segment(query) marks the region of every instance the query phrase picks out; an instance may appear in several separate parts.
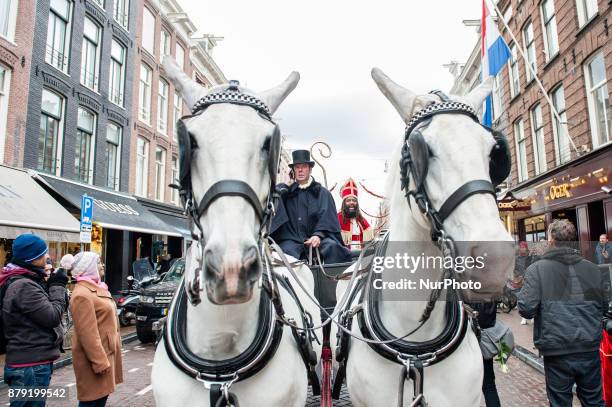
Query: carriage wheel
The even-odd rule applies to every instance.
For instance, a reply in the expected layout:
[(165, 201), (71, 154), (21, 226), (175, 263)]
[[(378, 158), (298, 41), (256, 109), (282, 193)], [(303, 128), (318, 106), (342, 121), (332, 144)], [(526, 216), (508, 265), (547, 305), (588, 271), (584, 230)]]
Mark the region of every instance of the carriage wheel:
[(321, 355), (322, 365), (321, 391), (320, 406), (323, 407), (332, 407), (332, 354), (331, 349), (329, 345), (325, 345), (322, 350), (322, 357)]

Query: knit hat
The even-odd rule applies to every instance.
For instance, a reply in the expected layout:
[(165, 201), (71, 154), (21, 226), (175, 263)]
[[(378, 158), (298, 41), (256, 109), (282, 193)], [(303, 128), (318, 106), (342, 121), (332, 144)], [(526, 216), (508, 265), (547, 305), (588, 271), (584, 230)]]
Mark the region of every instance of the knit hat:
[(44, 240), (33, 234), (22, 234), (15, 239), (12, 246), (12, 254), (15, 259), (28, 263), (39, 258), (48, 252), (48, 247)]

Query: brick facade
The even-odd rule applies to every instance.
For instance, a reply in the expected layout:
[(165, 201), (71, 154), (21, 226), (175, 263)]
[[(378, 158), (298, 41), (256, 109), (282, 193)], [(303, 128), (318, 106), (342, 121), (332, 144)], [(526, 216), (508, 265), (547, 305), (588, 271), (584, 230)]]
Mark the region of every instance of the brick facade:
[(26, 117), (28, 97), (28, 89), (32, 57), (32, 45), (34, 30), (34, 19), (36, 4), (36, 0), (12, 0), (11, 7), (16, 9), (16, 19), (14, 37), (10, 40), (0, 36), (0, 65), (10, 71), (10, 90), (8, 96), (8, 106), (6, 128), (6, 136), (4, 140), (4, 154), (0, 158), (0, 163), (21, 168), (23, 161), (24, 142), (26, 131)]
[[(612, 91), (612, 44), (609, 26), (612, 22), (611, 5), (610, 0), (598, 0), (598, 13), (585, 25), (579, 27), (576, 1), (554, 1), (559, 47), (559, 53), (545, 63), (544, 29), (541, 14), (541, 2), (533, 0), (502, 0), (497, 4), (503, 13), (512, 6), (512, 16), (507, 23), (516, 36), (520, 46), (523, 47), (522, 29), (531, 21), (533, 25), (537, 66), (537, 74), (548, 94), (563, 85), (569, 135), (578, 149), (578, 153), (572, 149), (571, 160), (594, 149), (589, 113), (585, 77), (585, 65), (593, 55), (602, 50), (605, 62), (608, 93)], [(500, 124), (507, 135), (512, 149), (513, 170), (508, 183), (511, 188), (519, 184), (515, 134), (512, 126), (519, 118), (523, 120), (526, 143), (528, 177), (523, 181), (528, 181), (537, 175), (535, 165), (532, 124), (529, 111), (538, 103), (541, 105), (544, 128), (544, 141), (546, 156), (546, 170), (539, 173), (550, 171), (559, 165), (555, 148), (552, 112), (535, 80), (527, 82), (525, 60), (519, 54), (518, 63), (520, 82), (519, 93), (511, 99), (509, 76), (509, 71), (507, 67), (500, 72), (502, 88), (503, 120)], [(500, 21), (500, 31), (509, 45), (514, 42)]]
[[(127, 31), (113, 17), (113, 9), (114, 1), (106, 1), (104, 9), (92, 0), (73, 1), (70, 25), (71, 29), (68, 56), (68, 72), (64, 73), (45, 61), (50, 5), (50, 0), (38, 0), (36, 4), (36, 14), (33, 34), (35, 38), (32, 49), (32, 68), (29, 81), (27, 124), (23, 166), (27, 168), (38, 169), (40, 122), (41, 124), (41, 102), (43, 87), (61, 96), (64, 100), (63, 144), (57, 169), (57, 174), (68, 179), (76, 179), (74, 172), (77, 114), (79, 106), (83, 107), (96, 114), (97, 121), (94, 136), (95, 150), (93, 169), (93, 185), (106, 187), (106, 136), (108, 123), (113, 123), (122, 127), (119, 191), (127, 191), (130, 150), (132, 98), (133, 62), (135, 51), (134, 37), (135, 27), (136, 1), (130, 1)], [(101, 30), (98, 90), (94, 91), (82, 85), (80, 80), (84, 22), (85, 15), (95, 22)], [(109, 100), (110, 58), (112, 38), (123, 45), (126, 50), (125, 65), (124, 106), (120, 107)]]
[[(160, 41), (162, 29), (170, 35), (170, 55), (176, 58), (177, 43), (184, 49), (184, 72), (188, 75), (207, 87), (225, 82), (223, 75), (213, 62), (212, 73), (199, 71), (194, 60), (198, 54), (206, 60), (210, 60), (210, 56), (198, 48), (190, 37), (195, 31), (193, 24), (186, 18), (175, 19), (168, 17), (168, 13), (180, 14), (184, 12), (177, 3), (172, 1), (164, 2), (165, 9), (157, 1), (140, 1), (137, 12), (137, 25), (136, 34), (137, 52), (135, 56), (133, 92), (134, 103), (132, 111), (134, 135), (131, 150), (129, 191), (136, 195), (137, 138), (141, 137), (148, 142), (147, 191), (145, 198), (155, 199), (156, 177), (156, 162), (155, 157), (157, 146), (166, 150), (164, 191), (161, 202), (172, 203), (172, 189), (167, 186), (175, 181), (172, 178), (172, 157), (178, 159), (179, 152), (178, 143), (174, 135), (175, 130), (174, 115), (174, 101), (175, 89), (173, 83), (166, 78), (164, 70), (161, 64), (161, 46)], [(151, 89), (150, 117), (149, 124), (139, 119), (139, 112), (140, 70), (143, 63), (152, 70)], [(142, 46), (144, 7), (155, 16), (154, 39), (154, 50), (153, 55)], [(168, 83), (166, 129), (165, 133), (158, 131), (158, 97), (160, 78)], [(189, 109), (184, 102), (179, 117), (188, 114)]]

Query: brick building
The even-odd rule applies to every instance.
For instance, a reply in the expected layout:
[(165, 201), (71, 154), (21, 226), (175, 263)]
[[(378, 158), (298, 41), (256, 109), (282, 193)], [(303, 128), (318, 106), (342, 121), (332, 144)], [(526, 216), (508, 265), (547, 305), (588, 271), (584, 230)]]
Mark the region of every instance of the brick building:
[(29, 77), (31, 65), (32, 44), (34, 31), (34, 19), (36, 4), (35, 0), (4, 0), (0, 10), (0, 164), (4, 164), (18, 167), (22, 166), (25, 135)]
[[(535, 242), (546, 237), (546, 227), (553, 219), (562, 218), (568, 219), (576, 225), (585, 251), (590, 254), (593, 245), (587, 242), (598, 240), (599, 233), (612, 233), (612, 199), (608, 189), (612, 175), (612, 108), (610, 104), (610, 92), (612, 88), (612, 44), (609, 26), (612, 0), (539, 1), (529, 0), (500, 0), (497, 5), (516, 39), (512, 38), (502, 21), (498, 22), (500, 31), (511, 50), (512, 58), (494, 81), (494, 126), (505, 131), (511, 148), (513, 168), (500, 197), (516, 209), (519, 205), (523, 210), (502, 211), (501, 215), (516, 239)], [(459, 70), (455, 63), (448, 66), (457, 73), (453, 90), (460, 94), (468, 91), (479, 82), (480, 59), (478, 42), (466, 66)], [(534, 68), (561, 120), (555, 118), (548, 102), (528, 69), (528, 63)], [(524, 50), (527, 60), (520, 55), (519, 47)]]

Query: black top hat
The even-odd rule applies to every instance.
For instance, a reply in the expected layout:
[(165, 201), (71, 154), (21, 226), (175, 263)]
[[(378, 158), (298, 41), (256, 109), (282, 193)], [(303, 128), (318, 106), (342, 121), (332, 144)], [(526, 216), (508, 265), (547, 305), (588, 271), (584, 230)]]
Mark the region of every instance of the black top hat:
[(292, 153), (292, 158), (293, 162), (289, 165), (292, 169), (294, 165), (299, 164), (309, 164), (311, 168), (315, 166), (315, 162), (310, 160), (310, 152), (307, 150), (294, 150)]

